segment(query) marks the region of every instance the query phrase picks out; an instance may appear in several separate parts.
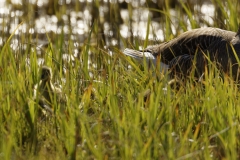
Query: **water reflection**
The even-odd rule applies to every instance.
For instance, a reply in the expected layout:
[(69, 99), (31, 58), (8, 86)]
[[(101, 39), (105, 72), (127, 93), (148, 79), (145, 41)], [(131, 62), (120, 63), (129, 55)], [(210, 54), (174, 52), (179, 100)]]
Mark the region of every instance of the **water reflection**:
[[(47, 15), (44, 10), (44, 6), (48, 5), (49, 1), (47, 0), (32, 0), (28, 2), (37, 5), (37, 9), (33, 12), (38, 12), (42, 11), (42, 13), (39, 17), (35, 17), (34, 22), (34, 28), (28, 29), (30, 34), (36, 34), (34, 33), (44, 34), (48, 32), (53, 32), (57, 34), (62, 34), (62, 27), (65, 34), (70, 33), (69, 22), (73, 34), (80, 34), (80, 35), (88, 33), (93, 18), (91, 13), (92, 7), (88, 4), (93, 2), (90, 0), (86, 1), (80, 0), (79, 1), (82, 6), (83, 10), (81, 11), (73, 11), (75, 6), (71, 6), (65, 11), (67, 12), (60, 17), (57, 17), (57, 15)], [(131, 3), (132, 7), (134, 8), (131, 16), (129, 16), (129, 10), (122, 8), (120, 14), (125, 23), (121, 24), (119, 28), (122, 37), (129, 37), (129, 26), (131, 26), (133, 31), (133, 36), (137, 36), (144, 37), (146, 34), (146, 26), (150, 15), (151, 18), (151, 13), (145, 6), (146, 0), (137, 1), (139, 0), (132, 0)], [(8, 32), (12, 33), (18, 24), (22, 21), (20, 17), (23, 16), (23, 11), (19, 10), (11, 10), (15, 4), (19, 8), (26, 6), (22, 1), (18, 0), (11, 0), (11, 5), (7, 5), (5, 0), (0, 0), (0, 12), (1, 16), (0, 20), (1, 24), (4, 23), (10, 23), (11, 26)], [(210, 18), (214, 16), (214, 8), (213, 4), (205, 3), (201, 6), (200, 12), (203, 16), (203, 19), (207, 21), (209, 24), (213, 24), (213, 20), (214, 19)], [(109, 8), (108, 3), (117, 3), (117, 0), (111, 1), (104, 1), (99, 8), (99, 17), (102, 19), (106, 18), (104, 16), (109, 13)], [(157, 33), (157, 39), (162, 40), (165, 38), (162, 34), (162, 28), (158, 21), (154, 22), (154, 18), (152, 23), (153, 27), (153, 32)], [(176, 10), (172, 9), (171, 12), (173, 26), (176, 26), (178, 21), (174, 20), (178, 14)], [(108, 36), (111, 35), (111, 27), (112, 24), (106, 24), (110, 22), (105, 21), (104, 26), (104, 30), (107, 30)], [(62, 1), (58, 1), (58, 5), (64, 5), (77, 2), (69, 0), (64, 2)], [(23, 33), (26, 33), (26, 26), (21, 28)], [(174, 35), (176, 32), (176, 28), (172, 28)], [(64, 24), (59, 24), (60, 20), (64, 22)], [(12, 19), (7, 18), (9, 14)], [(2, 27), (0, 30), (6, 32)], [(134, 24), (129, 25), (129, 21)], [(125, 1), (125, 3), (129, 3), (130, 1)], [(149, 37), (153, 38), (154, 34)]]
[(203, 15), (203, 19), (207, 21), (210, 25), (213, 25), (214, 23), (213, 19), (215, 10), (214, 7), (214, 5), (212, 4), (203, 4), (201, 7), (201, 12)]
[[(51, 0), (30, 0), (28, 5), (25, 1), (17, 0), (11, 0), (10, 3), (4, 0), (0, 0), (0, 32), (7, 33), (5, 37), (0, 37), (0, 46), (2, 46), (7, 39), (13, 32), (15, 36), (22, 35), (34, 35), (37, 39), (32, 43), (36, 43), (36, 46), (42, 46), (49, 42), (49, 40), (54, 43), (57, 40), (54, 35), (59, 35), (64, 34), (66, 38), (64, 44), (68, 42), (70, 37), (74, 44), (72, 49), (75, 57), (78, 57), (80, 47), (85, 43), (93, 24), (99, 25), (98, 35), (93, 36), (90, 43), (98, 43), (99, 41), (104, 41), (104, 46), (101, 48), (109, 48), (112, 46), (116, 46), (121, 49), (125, 47), (120, 41), (120, 37), (126, 38), (131, 38), (130, 42), (133, 43), (133, 37), (144, 40), (148, 33), (148, 39), (158, 43), (166, 39), (165, 24), (167, 16), (162, 13), (157, 18), (154, 14), (158, 11), (149, 10), (146, 6), (146, 2), (151, 2), (144, 0), (105, 0), (99, 1), (99, 7), (96, 7), (95, 1), (89, 0), (60, 0), (56, 2)], [(203, 26), (214, 25), (214, 20), (213, 19), (215, 10), (214, 5), (207, 0), (201, 1), (201, 5), (195, 4), (194, 9), (198, 15), (193, 15), (199, 26)], [(171, 34), (178, 34), (182, 32), (180, 25), (181, 21), (187, 22), (188, 24), (187, 29), (193, 29), (187, 15), (179, 15), (179, 8), (170, 8), (170, 20)], [(18, 37), (14, 37), (11, 42), (11, 48), (15, 50), (19, 49), (20, 43), (24, 43)], [(149, 30), (149, 34), (147, 30), (149, 18), (151, 20)], [(48, 11), (50, 7), (55, 7), (55, 11)], [(14, 31), (22, 21), (24, 22), (15, 32)], [(117, 19), (110, 19), (116, 17), (119, 16), (122, 21)], [(165, 10), (158, 9), (160, 14)], [(114, 15), (118, 13), (120, 15)]]

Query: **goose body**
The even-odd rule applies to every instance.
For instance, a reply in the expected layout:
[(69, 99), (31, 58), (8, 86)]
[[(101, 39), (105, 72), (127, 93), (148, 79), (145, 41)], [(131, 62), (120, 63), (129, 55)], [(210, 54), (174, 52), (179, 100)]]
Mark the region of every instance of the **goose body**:
[(153, 62), (153, 64), (157, 64), (157, 59), (160, 59), (161, 63), (165, 65), (171, 72), (171, 76), (180, 74), (185, 76), (189, 75), (190, 72), (193, 66), (193, 60), (196, 59), (196, 72), (195, 76), (200, 77), (204, 71), (208, 58), (211, 62), (215, 61), (218, 67), (222, 69), (225, 73), (229, 73), (230, 69), (232, 72), (232, 76), (236, 79), (238, 76), (238, 65), (236, 57), (234, 52), (238, 55), (240, 55), (240, 31), (236, 32), (229, 31), (216, 28), (209, 27), (207, 28), (200, 28), (185, 32), (177, 37), (167, 42), (162, 43), (157, 45), (147, 47), (147, 48), (141, 51), (137, 51), (132, 49), (124, 49), (123, 53), (134, 58), (139, 59), (143, 59), (144, 56), (148, 60)]

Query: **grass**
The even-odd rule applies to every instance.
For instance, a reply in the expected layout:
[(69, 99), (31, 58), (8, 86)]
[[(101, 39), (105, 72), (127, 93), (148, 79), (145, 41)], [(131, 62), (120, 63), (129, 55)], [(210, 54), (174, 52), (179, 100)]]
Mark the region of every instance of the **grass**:
[[(29, 49), (25, 50), (12, 50), (10, 41), (1, 48), (0, 63), (0, 138), (0, 159), (180, 159), (239, 159), (240, 135), (239, 119), (240, 109), (239, 90), (237, 85), (226, 76), (223, 81), (217, 76), (219, 72), (210, 66), (210, 73), (202, 84), (194, 84), (191, 78), (178, 91), (168, 87), (165, 91), (166, 81), (157, 70), (148, 70), (146, 66), (141, 67), (129, 58), (122, 55), (118, 48), (114, 49), (115, 54), (111, 57), (99, 46), (89, 44), (99, 27), (95, 24), (84, 45), (80, 47), (81, 53), (79, 57), (70, 62), (62, 60), (62, 53), (65, 49), (69, 55), (73, 55), (73, 42), (69, 39), (69, 46), (65, 48), (63, 44), (65, 34), (56, 35), (56, 39), (52, 42), (49, 36), (49, 46), (43, 49), (45, 63), (53, 69), (53, 82), (61, 86), (68, 99), (66, 112), (62, 113), (57, 109), (59, 104), (55, 103), (55, 114), (51, 116), (42, 115), (41, 109), (33, 100), (33, 87), (39, 80), (37, 58), (37, 51)], [(193, 28), (197, 23), (188, 6), (184, 4), (183, 8), (190, 20)], [(170, 8), (160, 13), (166, 13), (166, 31), (171, 37), (170, 20)], [(228, 20), (226, 24), (229, 29), (236, 29), (236, 16)], [(95, 63), (96, 67), (87, 64), (89, 51), (94, 55), (90, 60)], [(183, 30), (187, 29), (187, 23), (179, 18), (180, 24)], [(227, 4), (231, 5), (229, 14), (234, 14), (234, 4), (229, 0)], [(32, 36), (21, 36), (24, 43), (30, 41)], [(136, 39), (137, 45), (131, 44), (137, 48), (142, 42)], [(122, 44), (128, 44), (127, 40), (121, 38)], [(27, 48), (35, 47), (28, 43)], [(150, 89), (150, 94), (143, 94)], [(221, 9), (225, 16), (227, 11)], [(131, 69), (127, 69), (130, 63), (132, 65)], [(28, 58), (30, 63), (25, 63)], [(13, 38), (14, 32), (9, 39)], [(222, 3), (216, 0), (217, 4)], [(182, 15), (183, 11), (178, 10)], [(147, 41), (141, 44), (146, 45)], [(89, 74), (91, 71), (92, 78)]]

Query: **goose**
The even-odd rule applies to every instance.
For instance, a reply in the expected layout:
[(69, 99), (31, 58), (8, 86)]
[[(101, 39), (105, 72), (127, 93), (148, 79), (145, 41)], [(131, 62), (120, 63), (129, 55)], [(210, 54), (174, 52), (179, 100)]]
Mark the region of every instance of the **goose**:
[(122, 52), (126, 55), (134, 58), (142, 62), (144, 59), (156, 66), (160, 59), (161, 71), (170, 71), (170, 77), (188, 77), (194, 66), (195, 68), (194, 76), (197, 78), (201, 77), (205, 70), (205, 65), (211, 62), (215, 62), (218, 69), (220, 69), (226, 73), (230, 75), (236, 80), (238, 79), (238, 71), (239, 65), (237, 56), (240, 56), (240, 26), (237, 32), (230, 31), (212, 27), (202, 28), (195, 29), (185, 32), (181, 34), (177, 37), (167, 42), (162, 43), (157, 45), (149, 46), (143, 50), (136, 50), (127, 48)]
[(61, 112), (64, 108), (63, 108), (66, 103), (66, 99), (67, 100), (61, 89), (53, 85), (52, 80), (52, 71), (50, 67), (46, 66), (42, 66), (40, 70), (40, 82), (34, 86), (34, 99), (37, 100), (38, 98), (38, 103), (42, 108), (51, 113), (53, 113), (54, 103), (55, 102), (57, 102), (60, 107)]

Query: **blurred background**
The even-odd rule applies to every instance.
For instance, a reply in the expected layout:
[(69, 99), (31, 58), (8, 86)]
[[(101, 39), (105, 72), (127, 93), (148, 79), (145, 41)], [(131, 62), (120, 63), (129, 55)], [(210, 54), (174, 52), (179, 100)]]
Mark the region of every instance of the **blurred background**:
[[(238, 21), (237, 17), (240, 13), (240, 2), (233, 0), (0, 0), (0, 48), (4, 45), (10, 35), (14, 32), (11, 42), (11, 47), (13, 50), (29, 48), (25, 45), (33, 44), (42, 47), (50, 42), (54, 44), (59, 40), (58, 36), (64, 39), (61, 44), (65, 50), (65, 52), (69, 52), (68, 47), (72, 43), (72, 52), (75, 57), (81, 52), (81, 46), (90, 42), (91, 46), (96, 46), (109, 52), (115, 47), (121, 50), (127, 47), (132, 47), (136, 44), (141, 45), (142, 40), (149, 39), (148, 44), (153, 44), (168, 40), (185, 31), (195, 28), (211, 26), (236, 31), (238, 27)], [(90, 34), (91, 40), (87, 43), (86, 41)], [(14, 31), (20, 23), (22, 23), (15, 32)]]

